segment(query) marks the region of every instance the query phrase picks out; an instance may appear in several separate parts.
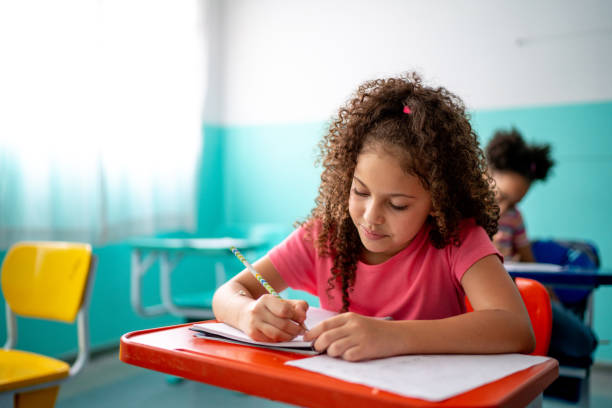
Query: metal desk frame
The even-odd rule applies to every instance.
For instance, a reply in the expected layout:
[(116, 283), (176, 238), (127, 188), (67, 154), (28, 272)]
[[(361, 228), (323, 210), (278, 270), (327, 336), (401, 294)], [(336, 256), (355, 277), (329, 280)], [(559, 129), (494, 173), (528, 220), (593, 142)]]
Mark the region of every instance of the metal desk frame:
[[(132, 241), (128, 244), (132, 247), (131, 258), (131, 287), (130, 294), (132, 307), (140, 316), (149, 317), (165, 314), (170, 314), (181, 317), (198, 318), (211, 318), (213, 314), (211, 308), (199, 308), (178, 306), (174, 301), (171, 291), (171, 279), (173, 271), (182, 258), (187, 255), (214, 256), (233, 256), (228, 247), (233, 246), (239, 248), (248, 256), (252, 255), (254, 251), (264, 245), (264, 241), (247, 239), (225, 238), (177, 239), (153, 238)], [(160, 264), (160, 304), (144, 306), (142, 300), (142, 279), (158, 259)], [(218, 287), (226, 281), (226, 275), (223, 262), (217, 261), (215, 265), (215, 287)]]

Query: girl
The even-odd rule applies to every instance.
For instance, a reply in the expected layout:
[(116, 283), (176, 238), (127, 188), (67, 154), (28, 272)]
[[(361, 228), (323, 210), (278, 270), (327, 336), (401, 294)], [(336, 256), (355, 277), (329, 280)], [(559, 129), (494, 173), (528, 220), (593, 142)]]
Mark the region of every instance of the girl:
[(525, 196), (533, 182), (537, 180), (545, 180), (551, 167), (555, 164), (550, 157), (550, 145), (527, 145), (518, 131), (513, 128), (510, 132), (497, 131), (486, 148), (486, 155), (489, 167), (489, 172), (496, 184), (496, 198), (500, 209), (499, 230), (493, 238), (494, 243), (503, 256), (508, 260), (527, 262), (536, 262), (527, 236), (522, 216), (516, 206)]
[[(497, 248), (507, 260), (522, 262), (536, 262), (531, 247), (521, 213), (516, 206), (527, 193), (533, 183), (538, 180), (545, 180), (554, 163), (550, 156), (550, 145), (527, 145), (518, 130), (513, 129), (509, 131), (498, 130), (486, 147), (486, 155), (489, 166), (489, 172), (496, 183), (496, 196), (500, 209), (499, 230), (495, 235), (493, 241)], [(552, 287), (547, 287), (551, 298), (553, 320), (551, 338), (548, 354), (556, 359), (562, 364), (566, 364), (589, 367), (592, 363), (592, 355), (598, 343), (596, 336), (590, 327), (580, 318), (563, 304)]]
[[(528, 315), (517, 290), (501, 263), (501, 257), (489, 239), (497, 230), (498, 209), (485, 169), (484, 158), (460, 100), (445, 89), (426, 87), (415, 73), (397, 78), (370, 81), (360, 86), (355, 96), (343, 107), (320, 144), (323, 169), (316, 205), (308, 219), (284, 241), (256, 263), (255, 268), (278, 292), (289, 286), (316, 294), (323, 308), (342, 312), (312, 328), (303, 335), (306, 340), (314, 340), (315, 349), (351, 361), (405, 354), (440, 353), (487, 353), (530, 352), (534, 346), (534, 338)], [(217, 319), (240, 329), (256, 340), (283, 341), (300, 334), (308, 305), (303, 301), (279, 299), (269, 294), (246, 269), (219, 288), (214, 296), (213, 307)], [(465, 295), (476, 312), (465, 314)], [(395, 320), (375, 318), (388, 316)]]

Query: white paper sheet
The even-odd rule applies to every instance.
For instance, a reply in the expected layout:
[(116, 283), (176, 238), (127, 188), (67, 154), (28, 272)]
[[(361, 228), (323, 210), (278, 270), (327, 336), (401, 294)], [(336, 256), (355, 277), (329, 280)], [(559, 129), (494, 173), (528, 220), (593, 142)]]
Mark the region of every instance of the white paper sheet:
[(547, 360), (547, 357), (518, 354), (503, 354), (499, 355), (421, 355), (401, 356), (362, 362), (349, 362), (324, 355), (286, 362), (285, 364), (320, 373), (347, 381), (362, 384), (409, 397), (435, 401), (440, 401), (501, 378)]

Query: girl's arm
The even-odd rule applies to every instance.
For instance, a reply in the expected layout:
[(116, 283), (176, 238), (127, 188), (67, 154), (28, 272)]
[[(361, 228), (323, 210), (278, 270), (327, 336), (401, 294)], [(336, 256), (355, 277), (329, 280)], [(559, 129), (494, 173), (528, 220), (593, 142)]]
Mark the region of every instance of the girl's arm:
[(328, 319), (305, 334), (305, 339), (316, 339), (315, 348), (320, 351), (326, 350), (329, 355), (340, 357), (352, 361), (396, 355), (457, 353), (474, 354), (505, 353), (519, 352), (524, 353), (531, 352), (535, 346), (535, 340), (529, 317), (516, 286), (503, 267), (497, 256), (491, 255), (478, 260), (464, 275), (461, 283), (473, 308), (474, 312), (437, 320), (387, 321), (347, 313)]
[(532, 251), (531, 246), (529, 243), (528, 245), (518, 248), (517, 249), (517, 253), (519, 262), (536, 262), (535, 258)]
[[(213, 309), (215, 316), (218, 320), (241, 330), (256, 341), (288, 341), (303, 332), (301, 325), (305, 319), (308, 306), (305, 301), (297, 300), (284, 300), (269, 294), (266, 290), (250, 272), (245, 269), (237, 275), (217, 289), (213, 297)], [(262, 277), (279, 293), (288, 287), (267, 256), (265, 256), (256, 262), (253, 266)]]

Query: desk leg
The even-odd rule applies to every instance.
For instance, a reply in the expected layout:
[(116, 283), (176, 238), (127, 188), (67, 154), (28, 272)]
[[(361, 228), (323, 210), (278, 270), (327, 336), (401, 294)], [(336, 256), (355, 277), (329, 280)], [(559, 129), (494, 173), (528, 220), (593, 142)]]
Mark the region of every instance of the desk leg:
[(543, 404), (543, 395), (541, 392), (539, 395), (526, 406), (526, 408), (542, 408)]
[(594, 296), (595, 290), (591, 290), (587, 298), (584, 320), (585, 324), (589, 327), (592, 327), (593, 323), (594, 298)]
[(224, 262), (217, 261), (215, 264), (215, 287), (218, 288), (223, 284), (225, 283), (227, 278), (225, 273), (225, 269), (223, 263)]
[(143, 258), (141, 251), (133, 248), (131, 256), (131, 301), (133, 309), (140, 315), (144, 317), (150, 317), (168, 313), (165, 307), (161, 304), (144, 307), (142, 304), (141, 294), (142, 290), (142, 278), (150, 268), (155, 261), (158, 255), (156, 252), (152, 252)]
[(177, 306), (173, 301), (171, 291), (171, 275), (175, 267), (182, 257), (181, 253), (173, 259), (165, 252), (160, 255), (160, 270), (161, 274), (160, 279), (160, 286), (162, 302), (166, 309), (172, 314), (176, 316), (190, 318), (200, 318), (207, 319), (212, 317), (212, 310), (203, 308), (190, 308)]

